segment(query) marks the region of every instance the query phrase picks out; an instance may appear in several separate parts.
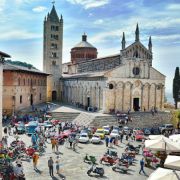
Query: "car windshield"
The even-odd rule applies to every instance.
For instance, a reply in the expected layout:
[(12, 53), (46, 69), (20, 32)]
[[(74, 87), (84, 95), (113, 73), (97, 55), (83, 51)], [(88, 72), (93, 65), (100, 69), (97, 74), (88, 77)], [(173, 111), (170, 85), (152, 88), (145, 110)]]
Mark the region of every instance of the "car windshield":
[(112, 133), (114, 133), (118, 134), (118, 131), (117, 130), (113, 130)]
[(99, 136), (97, 135), (95, 135), (92, 137), (99, 138)]
[(82, 135), (80, 136), (82, 137), (86, 137), (88, 136), (84, 134)]
[(96, 133), (99, 133), (103, 134), (105, 132), (101, 130), (97, 130), (99, 131), (96, 131)]
[(142, 132), (141, 133), (137, 133), (137, 135), (144, 135)]
[(105, 130), (109, 130), (111, 128), (107, 127), (104, 127)]
[(173, 128), (173, 126), (171, 125), (167, 125), (167, 128)]

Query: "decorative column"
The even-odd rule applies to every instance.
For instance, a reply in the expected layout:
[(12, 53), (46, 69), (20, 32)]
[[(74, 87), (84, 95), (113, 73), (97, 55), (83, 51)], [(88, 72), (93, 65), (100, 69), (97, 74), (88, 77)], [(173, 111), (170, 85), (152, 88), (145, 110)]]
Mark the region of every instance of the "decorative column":
[(148, 89), (148, 110), (150, 110), (150, 90), (151, 86), (149, 84)]
[(156, 98), (157, 100), (156, 96), (157, 92), (156, 93), (157, 89), (157, 85), (155, 83), (155, 95), (154, 99), (155, 97), (154, 102), (155, 102), (154, 107), (156, 107)]
[(142, 85), (141, 88), (141, 111), (143, 111), (143, 95), (144, 85)]
[(124, 92), (125, 84), (123, 84), (122, 89), (122, 111), (124, 111)]
[(130, 93), (130, 110), (134, 109), (132, 107), (132, 94), (133, 84), (131, 84)]

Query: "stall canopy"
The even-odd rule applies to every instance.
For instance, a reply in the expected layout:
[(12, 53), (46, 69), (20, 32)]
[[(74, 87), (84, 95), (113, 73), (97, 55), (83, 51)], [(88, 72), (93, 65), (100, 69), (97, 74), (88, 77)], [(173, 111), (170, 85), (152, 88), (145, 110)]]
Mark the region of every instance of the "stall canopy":
[(160, 137), (162, 138), (159, 138), (155, 140), (146, 140), (145, 143), (145, 147), (148, 149), (155, 151), (159, 151), (174, 152), (180, 152), (180, 145), (179, 145), (176, 143), (165, 137)]
[(169, 170), (169, 169), (158, 168), (158, 169), (151, 174), (148, 179), (149, 180), (179, 180), (180, 178), (180, 171)]
[(171, 169), (180, 170), (180, 156), (176, 156), (168, 155), (165, 161), (164, 166)]
[(178, 142), (176, 143), (180, 144), (180, 134), (175, 134), (170, 136), (169, 135), (169, 139), (173, 141), (174, 142)]
[(160, 139), (161, 138), (166, 136), (163, 135), (149, 135), (149, 139), (152, 140)]

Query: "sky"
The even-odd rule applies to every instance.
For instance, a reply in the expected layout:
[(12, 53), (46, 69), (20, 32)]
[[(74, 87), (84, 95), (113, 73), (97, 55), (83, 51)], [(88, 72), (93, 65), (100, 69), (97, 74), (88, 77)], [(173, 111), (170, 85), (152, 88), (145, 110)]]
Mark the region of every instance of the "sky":
[[(180, 65), (180, 0), (56, 0), (55, 5), (58, 15), (63, 15), (64, 23), (63, 62), (70, 62), (70, 49), (76, 44), (81, 41), (81, 36), (85, 31), (88, 36), (88, 41), (98, 49), (98, 56), (100, 57), (119, 53), (121, 49), (121, 43), (122, 33), (125, 32), (127, 46), (134, 42), (135, 39), (134, 34), (137, 22), (138, 22), (140, 30), (140, 41), (147, 47), (149, 36), (152, 35), (153, 51), (153, 67), (154, 67), (166, 76), (166, 92), (169, 99), (172, 92), (172, 81), (174, 76), (175, 68)], [(43, 21), (48, 12), (50, 12), (52, 7), (52, 0), (0, 0), (0, 51), (4, 51), (12, 56), (12, 60), (17, 60), (33, 64), (33, 65), (42, 71), (43, 55)]]

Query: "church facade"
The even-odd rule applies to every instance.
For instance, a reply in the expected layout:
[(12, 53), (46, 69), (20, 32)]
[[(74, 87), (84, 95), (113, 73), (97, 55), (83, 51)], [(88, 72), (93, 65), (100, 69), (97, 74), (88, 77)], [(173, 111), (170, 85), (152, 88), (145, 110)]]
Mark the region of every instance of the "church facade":
[(126, 47), (125, 35), (123, 32), (122, 43), (122, 48), (119, 54), (112, 55), (107, 57), (97, 58), (97, 49), (87, 41), (87, 35), (83, 34), (81, 42), (71, 49), (71, 62), (61, 65), (62, 71), (60, 75), (60, 85), (59, 83), (61, 97), (61, 101), (86, 109), (89, 107), (96, 109), (101, 110), (105, 113), (109, 113), (111, 111), (126, 111), (130, 109), (135, 111), (144, 110), (149, 110), (155, 107), (162, 110), (164, 102), (165, 82), (165, 76), (151, 66), (153, 58), (151, 36), (149, 39), (148, 49), (141, 43), (140, 38), (139, 28), (137, 24), (135, 35), (135, 42)]

